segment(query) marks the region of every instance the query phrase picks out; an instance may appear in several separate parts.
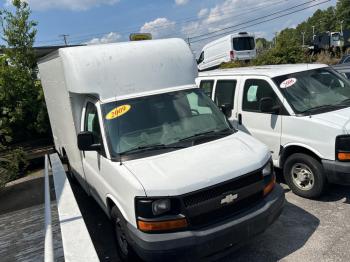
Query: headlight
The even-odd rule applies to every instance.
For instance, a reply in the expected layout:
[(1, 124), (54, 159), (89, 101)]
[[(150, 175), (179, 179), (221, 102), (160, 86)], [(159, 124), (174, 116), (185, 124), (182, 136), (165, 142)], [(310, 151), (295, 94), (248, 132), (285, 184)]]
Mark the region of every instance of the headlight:
[(265, 196), (271, 192), (275, 186), (276, 180), (273, 168), (273, 163), (271, 159), (263, 168), (262, 171), (264, 182), (264, 188), (263, 192), (264, 196)]
[(262, 171), (262, 173), (264, 177), (267, 176), (271, 175), (273, 172), (273, 164), (271, 160), (265, 165), (265, 166)]
[(350, 136), (348, 135), (341, 135), (336, 138), (335, 149), (336, 155), (336, 159), (340, 161), (350, 161)]
[(161, 199), (152, 202), (152, 213), (157, 216), (158, 215), (165, 213), (171, 209), (171, 204), (169, 199)]
[(139, 197), (135, 197), (135, 211), (138, 228), (142, 231), (146, 232), (150, 232), (173, 231), (181, 229), (187, 227), (187, 221), (186, 217), (182, 214), (181, 209), (181, 204), (180, 199), (174, 197), (170, 198), (161, 198)]

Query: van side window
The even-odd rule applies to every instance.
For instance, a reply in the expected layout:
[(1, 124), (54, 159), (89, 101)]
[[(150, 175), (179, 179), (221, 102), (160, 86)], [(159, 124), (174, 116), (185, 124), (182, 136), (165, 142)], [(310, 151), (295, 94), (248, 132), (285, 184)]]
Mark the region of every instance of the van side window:
[(221, 106), (225, 104), (230, 104), (233, 109), (234, 105), (234, 98), (236, 87), (237, 81), (235, 80), (218, 80), (216, 85), (215, 98), (215, 103), (219, 106)]
[(88, 102), (86, 106), (85, 118), (84, 125), (84, 131), (89, 131), (93, 133), (94, 137), (94, 143), (100, 143), (101, 141), (101, 134), (100, 127), (99, 123), (97, 110), (96, 106), (92, 103), (90, 102)]
[(212, 80), (202, 80), (200, 83), (200, 88), (203, 89), (204, 93), (211, 98), (214, 84), (214, 81)]
[(197, 64), (201, 64), (199, 63), (203, 62), (204, 58), (204, 51), (202, 51), (197, 61)]
[(258, 79), (248, 79), (250, 80), (246, 80), (244, 87), (243, 98), (242, 109), (243, 111), (260, 112), (259, 105), (261, 99), (267, 97), (272, 98), (276, 106), (279, 103), (278, 98), (276, 94), (268, 82), (264, 80)]

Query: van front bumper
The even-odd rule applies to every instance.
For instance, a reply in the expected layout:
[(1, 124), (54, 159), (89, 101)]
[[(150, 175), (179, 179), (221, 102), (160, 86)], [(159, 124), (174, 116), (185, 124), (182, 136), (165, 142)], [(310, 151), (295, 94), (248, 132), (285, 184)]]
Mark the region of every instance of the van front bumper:
[(322, 163), (326, 173), (329, 182), (342, 185), (350, 185), (350, 162), (343, 162), (331, 160), (322, 160)]
[(137, 254), (145, 261), (157, 261), (176, 260), (187, 261), (202, 260), (221, 253), (225, 253), (233, 247), (245, 242), (254, 236), (265, 231), (265, 229), (277, 219), (281, 213), (284, 205), (285, 199), (284, 191), (280, 185), (276, 184), (272, 192), (258, 204), (252, 208), (238, 215), (232, 217), (226, 220), (208, 227), (198, 230), (176, 232), (174, 233), (152, 234), (144, 233), (127, 223), (127, 237), (129, 242), (133, 247)]

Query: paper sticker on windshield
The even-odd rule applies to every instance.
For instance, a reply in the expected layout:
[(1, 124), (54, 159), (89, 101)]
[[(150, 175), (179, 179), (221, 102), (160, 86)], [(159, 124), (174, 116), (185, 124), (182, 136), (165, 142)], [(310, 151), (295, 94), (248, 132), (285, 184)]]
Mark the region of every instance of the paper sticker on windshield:
[(285, 80), (280, 84), (280, 88), (287, 88), (293, 86), (297, 81), (297, 79), (295, 78), (290, 78)]
[(130, 110), (131, 106), (127, 104), (123, 105), (122, 105), (115, 108), (108, 113), (105, 118), (108, 120), (112, 120), (113, 119), (121, 116), (126, 113)]

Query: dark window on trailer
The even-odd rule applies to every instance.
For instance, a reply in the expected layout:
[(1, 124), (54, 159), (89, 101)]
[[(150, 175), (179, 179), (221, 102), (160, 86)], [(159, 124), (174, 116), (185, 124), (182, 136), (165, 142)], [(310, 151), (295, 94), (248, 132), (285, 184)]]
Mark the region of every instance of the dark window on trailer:
[(255, 42), (253, 37), (236, 37), (238, 38), (233, 38), (233, 49), (236, 51), (251, 50), (255, 49)]

